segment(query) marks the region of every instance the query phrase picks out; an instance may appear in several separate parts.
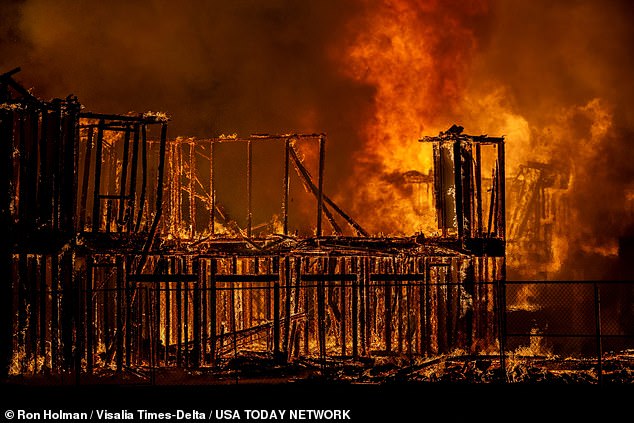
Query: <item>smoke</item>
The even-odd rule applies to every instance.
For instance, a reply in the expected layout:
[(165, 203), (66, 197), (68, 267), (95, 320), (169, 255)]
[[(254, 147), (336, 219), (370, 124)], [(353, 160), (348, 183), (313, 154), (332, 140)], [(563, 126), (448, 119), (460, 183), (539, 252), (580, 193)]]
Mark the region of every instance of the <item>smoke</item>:
[(0, 67), (6, 70), (20, 65), (24, 71), (17, 77), (41, 98), (62, 97), (73, 92), (89, 110), (107, 113), (154, 110), (166, 111), (171, 117), (170, 134), (206, 137), (229, 133), (237, 134), (324, 131), (332, 133), (344, 150), (360, 143), (355, 126), (369, 104), (370, 89), (343, 78), (330, 62), (329, 51), (342, 36), (344, 25), (355, 12), (356, 3), (342, 4), (337, 1), (301, 2), (282, 0), (173, 2), (169, 1), (129, 2), (121, 0), (109, 2), (63, 0), (58, 2), (30, 0), (9, 7), (3, 14), (3, 33), (13, 32), (10, 42), (3, 42)]
[[(110, 113), (153, 110), (167, 111), (171, 117), (170, 134), (203, 137), (229, 133), (326, 132), (328, 137), (326, 190), (364, 222), (378, 222), (372, 229), (389, 231), (394, 221), (375, 217), (411, 190), (364, 184), (375, 172), (379, 181), (391, 174), (415, 170), (426, 173), (416, 142), (421, 135), (433, 135), (457, 122), (463, 125), (468, 133), (506, 134), (510, 177), (518, 164), (528, 160), (554, 161), (573, 173), (568, 200), (572, 225), (564, 239), (569, 257), (576, 255), (572, 249), (613, 252), (616, 238), (624, 232), (624, 222), (629, 222), (627, 198), (633, 189), (634, 163), (629, 145), (634, 124), (634, 81), (631, 77), (634, 5), (628, 1), (571, 0), (567, 1), (360, 1), (302, 1), (282, 0), (105, 2), (28, 0), (3, 3), (0, 27), (0, 70), (21, 66), (24, 71), (17, 77), (39, 97), (46, 98), (76, 94), (88, 110)], [(373, 190), (387, 197), (373, 214), (377, 200), (368, 197)]]
[(634, 11), (631, 2), (601, 2), (584, 0), (556, 2), (541, 1), (530, 2), (496, 2), (492, 9), (494, 16), (488, 37), (482, 40), (481, 51), (475, 58), (470, 90), (481, 94), (496, 88), (503, 90), (507, 110), (525, 120), (528, 131), (515, 138), (509, 137), (508, 143), (511, 165), (528, 160), (548, 161), (571, 172), (571, 182), (566, 199), (568, 227), (562, 229), (559, 242), (566, 251), (558, 278), (593, 278), (606, 276), (605, 257), (616, 257), (618, 239), (632, 220), (625, 197), (633, 189), (632, 139), (634, 83), (628, 74), (634, 60), (631, 49), (634, 33), (630, 23)]

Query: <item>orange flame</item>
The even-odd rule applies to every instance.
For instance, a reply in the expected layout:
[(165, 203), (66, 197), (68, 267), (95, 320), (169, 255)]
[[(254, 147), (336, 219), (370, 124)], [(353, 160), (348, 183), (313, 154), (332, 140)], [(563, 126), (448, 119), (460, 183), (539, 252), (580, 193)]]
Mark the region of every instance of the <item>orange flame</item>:
[[(608, 142), (613, 118), (609, 106), (602, 98), (561, 110), (543, 110), (540, 120), (530, 120), (518, 112), (510, 89), (490, 74), (490, 80), (477, 80), (469, 73), (476, 68), (475, 56), (479, 53), (478, 39), (472, 22), (489, 11), (487, 1), (458, 2), (383, 0), (379, 3), (364, 1), (365, 13), (350, 23), (352, 43), (336, 55), (345, 75), (358, 82), (374, 88), (373, 114), (362, 129), (365, 149), (355, 159), (353, 185), (346, 191), (353, 192), (353, 213), (370, 232), (392, 235), (410, 235), (419, 231), (432, 235), (438, 233), (431, 187), (432, 155), (430, 149), (416, 141), (423, 135), (434, 135), (455, 123), (464, 126), (467, 132), (506, 136), (507, 142), (507, 179), (516, 175), (520, 165), (530, 161), (549, 163), (561, 161), (570, 177), (570, 185), (554, 197), (558, 215), (553, 218), (555, 227), (550, 242), (553, 255), (545, 270), (549, 274), (559, 271), (573, 249), (588, 250), (587, 231), (570, 229), (582, 227), (590, 216), (578, 216), (578, 210), (566, 210), (569, 195), (574, 197), (577, 207), (589, 179), (588, 171), (573, 163), (596, 163), (600, 151)], [(603, 243), (598, 247), (593, 245), (592, 250), (614, 255), (614, 246)], [(572, 138), (579, 142), (570, 154)], [(414, 183), (407, 175), (418, 175)]]
[[(434, 1), (412, 2), (401, 0), (386, 0), (375, 7), (371, 7), (361, 19), (351, 23), (355, 28), (359, 28), (350, 47), (341, 58), (346, 74), (357, 81), (375, 87), (374, 115), (362, 130), (366, 139), (365, 150), (356, 163), (357, 180), (366, 182), (361, 186), (355, 186), (355, 211), (366, 219), (364, 223), (370, 231), (397, 234), (411, 234), (417, 231), (432, 232), (437, 231), (429, 182), (412, 182), (406, 177), (407, 172), (414, 171), (419, 175), (429, 175), (432, 167), (432, 151), (416, 141), (424, 134), (434, 135), (450, 126), (444, 116), (458, 105), (465, 82), (465, 68), (475, 44), (473, 34), (446, 3)], [(479, 2), (470, 2), (459, 7), (468, 16), (480, 13), (486, 8)]]

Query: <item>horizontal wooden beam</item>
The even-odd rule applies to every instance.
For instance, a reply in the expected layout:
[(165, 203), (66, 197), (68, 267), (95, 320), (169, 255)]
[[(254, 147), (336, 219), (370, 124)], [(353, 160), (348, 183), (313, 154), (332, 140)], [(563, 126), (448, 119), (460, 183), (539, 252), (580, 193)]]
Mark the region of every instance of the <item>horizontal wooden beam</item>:
[(198, 281), (198, 274), (129, 274), (128, 277), (128, 281), (134, 282), (145, 283), (161, 283), (174, 282), (189, 283)]
[(355, 274), (307, 274), (299, 276), (302, 281), (354, 281), (359, 277)]
[(279, 280), (279, 274), (228, 274), (218, 274), (213, 276), (214, 280), (218, 282), (274, 282)]
[(425, 275), (421, 273), (422, 274), (370, 274), (370, 281), (421, 281), (425, 280)]

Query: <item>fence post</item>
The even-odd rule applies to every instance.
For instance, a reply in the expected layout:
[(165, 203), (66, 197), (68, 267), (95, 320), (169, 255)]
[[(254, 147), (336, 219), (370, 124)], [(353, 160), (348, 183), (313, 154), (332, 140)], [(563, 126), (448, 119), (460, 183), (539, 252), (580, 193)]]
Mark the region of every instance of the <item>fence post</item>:
[(598, 284), (595, 281), (594, 286), (594, 303), (595, 319), (596, 339), (598, 374), (598, 382), (600, 386), (603, 383), (602, 366), (602, 345), (601, 322), (600, 299), (600, 292)]
[(498, 311), (499, 314), (498, 319), (498, 335), (500, 358), (500, 366), (505, 382), (508, 381), (506, 366), (506, 293), (506, 288), (505, 277), (497, 280)]

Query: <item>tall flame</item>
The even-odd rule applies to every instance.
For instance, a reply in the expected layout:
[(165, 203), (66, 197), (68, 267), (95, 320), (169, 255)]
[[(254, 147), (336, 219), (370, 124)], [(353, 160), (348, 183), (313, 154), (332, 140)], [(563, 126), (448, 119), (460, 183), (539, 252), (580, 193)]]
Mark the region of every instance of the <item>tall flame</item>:
[(531, 161), (557, 165), (568, 173), (570, 183), (551, 197), (555, 213), (553, 235), (548, 241), (552, 252), (549, 263), (542, 263), (547, 274), (554, 275), (571, 254), (570, 248), (615, 255), (614, 242), (589, 243), (596, 241), (596, 227), (582, 227), (594, 217), (588, 210), (586, 197), (593, 192), (588, 185), (592, 178), (589, 169), (597, 169), (602, 150), (609, 144), (612, 119), (609, 103), (600, 98), (556, 110), (550, 105), (528, 116), (514, 103), (515, 88), (507, 86), (496, 73), (476, 72), (482, 65), (477, 60), (482, 51), (480, 31), (490, 8), (487, 1), (458, 2), (387, 0), (376, 2), (362, 1), (364, 13), (349, 23), (351, 43), (336, 56), (345, 76), (373, 88), (373, 113), (361, 129), (365, 146), (355, 159), (353, 185), (346, 190), (352, 194), (354, 213), (371, 232), (393, 235), (410, 235), (419, 231), (429, 234), (437, 233), (431, 186), (432, 154), (423, 144), (417, 142), (421, 135), (434, 135), (455, 123), (461, 124), (470, 133), (505, 135), (507, 140), (507, 178), (514, 178), (522, 164)]
[[(357, 81), (374, 87), (374, 114), (362, 129), (366, 141), (364, 150), (356, 161), (357, 181), (365, 181), (362, 185), (355, 183), (355, 207), (358, 214), (365, 218), (364, 223), (371, 231), (393, 234), (410, 234), (416, 231), (434, 232), (435, 224), (429, 179), (423, 178), (431, 172), (432, 162), (430, 151), (416, 141), (424, 134), (435, 134), (446, 128), (448, 120), (443, 117), (456, 108), (461, 99), (465, 81), (465, 69), (475, 45), (474, 37), (464, 18), (482, 13), (486, 8), (482, 2), (457, 2), (463, 16), (455, 15), (453, 6), (445, 2), (430, 1), (412, 2), (401, 0), (386, 0), (377, 5), (368, 1), (364, 15), (350, 23), (355, 28), (353, 42), (341, 58), (345, 74)], [(423, 177), (413, 180), (407, 177), (409, 171)]]

